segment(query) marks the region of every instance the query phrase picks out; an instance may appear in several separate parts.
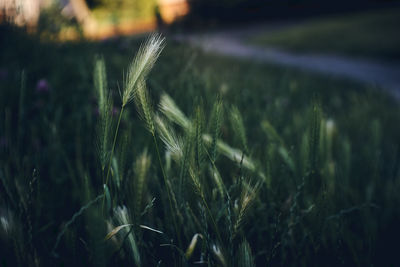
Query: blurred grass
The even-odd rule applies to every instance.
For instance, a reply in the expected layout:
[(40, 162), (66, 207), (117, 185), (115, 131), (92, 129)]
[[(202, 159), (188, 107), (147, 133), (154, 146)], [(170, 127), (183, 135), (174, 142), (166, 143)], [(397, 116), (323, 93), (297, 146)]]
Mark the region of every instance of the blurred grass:
[(338, 16), (324, 17), (311, 20), (307, 22), (302, 22), (298, 25), (290, 26), (289, 28), (270, 32), (253, 37), (250, 41), (255, 44), (260, 45), (279, 48), (301, 53), (328, 53), (344, 55), (352, 57), (362, 57), (388, 61), (400, 62), (400, 37), (399, 33), (400, 23), (400, 8), (394, 8), (389, 10), (380, 10), (361, 13)]
[[(388, 265), (398, 262), (396, 255), (388, 245), (399, 236), (399, 167), (400, 109), (397, 101), (379, 92), (379, 88), (368, 87), (354, 82), (316, 75), (287, 68), (232, 59), (205, 53), (168, 40), (167, 46), (149, 76), (148, 85), (153, 106), (157, 106), (161, 94), (166, 91), (188, 117), (209, 117), (217, 94), (222, 98), (227, 116), (237, 107), (241, 114), (248, 142), (248, 153), (267, 176), (248, 220), (235, 243), (226, 236), (227, 228), (222, 215), (227, 204), (214, 196), (214, 183), (207, 183), (208, 176), (201, 177), (204, 188), (209, 188), (210, 212), (218, 219), (216, 223), (223, 230), (222, 237), (226, 243), (219, 245), (229, 251), (229, 247), (239, 246), (248, 259), (250, 245), (257, 265), (300, 266), (339, 264), (362, 265), (370, 263)], [(37, 176), (36, 206), (29, 212), (33, 227), (33, 248), (42, 265), (103, 265), (114, 263), (132, 263), (123, 252), (120, 259), (113, 254), (116, 249), (98, 248), (107, 233), (102, 213), (91, 209), (84, 219), (80, 218), (66, 232), (57, 250), (61, 258), (49, 259), (49, 253), (64, 222), (69, 220), (75, 212), (104, 190), (99, 173), (94, 139), (97, 117), (93, 77), (95, 55), (103, 54), (106, 64), (108, 83), (117, 107), (119, 103), (118, 89), (123, 85), (123, 70), (127, 68), (142, 39), (131, 38), (111, 39), (100, 42), (55, 43), (38, 41), (35, 37), (28, 37), (18, 30), (2, 27), (0, 37), (0, 161), (1, 189), (3, 193), (7, 187), (30, 188), (33, 178)], [(170, 215), (164, 185), (158, 185), (160, 173), (155, 162), (149, 167), (148, 191), (143, 200), (157, 199), (154, 207), (141, 220), (172, 236), (171, 216), (185, 216), (192, 211), (181, 208), (190, 205), (198, 218), (178, 225), (185, 245), (189, 243), (196, 230), (212, 241), (213, 226), (193, 199), (192, 186), (186, 187), (190, 199), (182, 204), (179, 195), (176, 200), (180, 208)], [(152, 140), (132, 106), (125, 111), (121, 125), (120, 143), (127, 144), (118, 159), (125, 158), (125, 165), (119, 160), (123, 185), (133, 183), (125, 180), (123, 166), (131, 166), (139, 154), (156, 162)], [(301, 188), (308, 156), (307, 141), (311, 119), (316, 123), (322, 118), (321, 135), (330, 128), (331, 145), (322, 138), (318, 160), (320, 176), (314, 183), (325, 183), (323, 191), (316, 185), (303, 192)], [(158, 246), (167, 240), (142, 231), (137, 236), (142, 259), (150, 265), (156, 265), (159, 259), (171, 265), (175, 263), (171, 251)], [(217, 163), (223, 182), (231, 187), (233, 196), (238, 185), (234, 183), (242, 170), (221, 156)], [(227, 143), (237, 147), (243, 146), (242, 134), (238, 137), (230, 124), (222, 122), (221, 135)], [(1, 207), (16, 208), (26, 194), (14, 194), (1, 194)], [(178, 177), (176, 165), (169, 163), (165, 153), (166, 170), (172, 178)], [(112, 205), (127, 205), (122, 194), (113, 196)], [(0, 245), (7, 251), (14, 244), (1, 238)], [(204, 115), (194, 111), (193, 106), (201, 105)], [(40, 89), (42, 79), (48, 83), (48, 90)], [(257, 180), (259, 176), (243, 171), (245, 175)], [(132, 169), (124, 172), (127, 178), (132, 177)], [(16, 265), (12, 259), (5, 257), (10, 266)], [(319, 135), (314, 128), (314, 143)], [(26, 77), (25, 84), (21, 86), (21, 77)], [(378, 206), (369, 209), (369, 203)]]

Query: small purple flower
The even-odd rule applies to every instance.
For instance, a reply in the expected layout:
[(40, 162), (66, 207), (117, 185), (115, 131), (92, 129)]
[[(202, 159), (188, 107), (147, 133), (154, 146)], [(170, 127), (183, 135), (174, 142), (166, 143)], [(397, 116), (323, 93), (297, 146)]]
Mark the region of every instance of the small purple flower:
[(50, 91), (50, 87), (46, 79), (40, 79), (37, 83), (36, 88), (36, 92), (41, 93), (46, 93)]

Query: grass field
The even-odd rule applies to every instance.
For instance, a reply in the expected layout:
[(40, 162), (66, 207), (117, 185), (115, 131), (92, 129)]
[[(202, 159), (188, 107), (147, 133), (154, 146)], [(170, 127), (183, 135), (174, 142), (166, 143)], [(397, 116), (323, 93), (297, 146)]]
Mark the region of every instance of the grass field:
[(271, 32), (252, 38), (251, 42), (255, 44), (285, 49), (297, 52), (327, 53), (339, 54), (352, 57), (362, 57), (380, 60), (397, 62), (400, 61), (400, 38), (398, 32), (400, 25), (400, 8), (394, 8), (390, 10), (384, 10), (370, 11), (362, 13), (313, 19), (307, 22), (302, 22), (297, 26), (293, 26), (286, 29)]
[[(129, 65), (143, 40), (124, 38), (95, 43), (45, 43), (4, 26), (0, 30), (0, 259), (2, 266), (240, 266), (364, 266), (368, 265), (389, 266), (399, 264), (395, 244), (399, 239), (400, 139), (400, 110), (398, 102), (372, 88), (348, 81), (313, 75), (290, 69), (215, 56), (169, 41), (148, 76), (136, 73), (158, 51), (154, 41), (148, 59), (139, 59), (132, 69)], [(135, 77), (146, 79), (147, 89), (140, 82), (133, 86)]]

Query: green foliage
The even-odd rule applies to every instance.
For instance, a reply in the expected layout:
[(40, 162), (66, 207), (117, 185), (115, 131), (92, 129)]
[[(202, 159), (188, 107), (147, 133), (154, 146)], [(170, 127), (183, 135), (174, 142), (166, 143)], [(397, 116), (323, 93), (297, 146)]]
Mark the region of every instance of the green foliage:
[(239, 250), (238, 261), (238, 266), (241, 267), (250, 267), (255, 266), (251, 250), (249, 243), (245, 240), (240, 244)]
[(237, 136), (240, 141), (242, 149), (246, 152), (248, 151), (247, 139), (246, 135), (245, 128), (242, 117), (237, 107), (233, 106), (230, 111), (230, 119), (232, 127), (234, 130), (234, 132)]
[[(12, 42), (0, 38), (0, 70), (7, 69), (9, 74), (0, 77), (0, 247), (0, 257), (5, 266), (52, 266), (56, 265), (97, 266), (196, 266), (200, 263), (212, 266), (279, 266), (398, 265), (398, 256), (386, 246), (396, 240), (399, 198), (399, 129), (396, 123), (400, 117), (398, 102), (360, 85), (271, 66), (212, 56), (174, 44), (167, 46), (155, 65), (163, 42), (146, 41), (133, 63), (128, 61), (126, 47), (140, 49), (138, 41), (126, 39), (95, 43), (56, 44), (38, 42), (11, 29), (3, 30)], [(36, 89), (39, 79), (46, 79), (50, 89), (44, 92)], [(144, 76), (141, 66), (150, 58), (142, 55), (150, 55), (153, 59)], [(121, 103), (121, 110), (113, 113), (113, 103)], [(123, 85), (121, 100), (118, 96), (119, 83)], [(121, 70), (127, 66), (128, 74), (124, 77)], [(128, 104), (133, 99), (137, 109)], [(314, 101), (312, 95), (320, 95)]]
[(219, 98), (218, 97), (213, 106), (213, 109), (211, 113), (211, 116), (209, 124), (209, 129), (208, 129), (212, 134), (212, 141), (210, 149), (212, 162), (215, 162), (217, 158), (217, 141), (220, 137), (221, 126), (222, 122), (223, 105), (221, 99)]

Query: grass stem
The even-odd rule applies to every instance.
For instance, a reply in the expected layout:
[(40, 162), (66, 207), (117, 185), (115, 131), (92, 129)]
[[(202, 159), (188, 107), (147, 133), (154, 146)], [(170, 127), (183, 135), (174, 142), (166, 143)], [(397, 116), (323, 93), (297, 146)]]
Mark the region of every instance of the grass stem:
[(157, 155), (160, 166), (162, 173), (164, 181), (166, 188), (171, 213), (174, 226), (177, 236), (178, 240), (178, 244), (181, 245), (181, 242), (180, 233), (178, 230), (178, 229), (174, 214), (174, 210), (173, 210), (171, 197), (167, 180), (167, 177), (162, 163), (160, 154), (157, 140), (155, 132), (152, 132), (153, 139), (155, 144), (156, 150)]
[[(120, 111), (118, 120), (114, 136), (113, 143), (110, 156), (109, 157), (109, 161), (107, 173), (105, 183), (105, 185), (108, 185), (108, 182), (111, 168), (112, 160), (115, 148), (117, 138), (119, 130), (119, 128), (122, 116), (124, 109), (124, 105), (122, 105)], [(106, 198), (103, 198), (102, 206), (102, 210), (104, 210), (104, 199)], [(103, 179), (103, 183), (104, 185), (104, 181)]]

